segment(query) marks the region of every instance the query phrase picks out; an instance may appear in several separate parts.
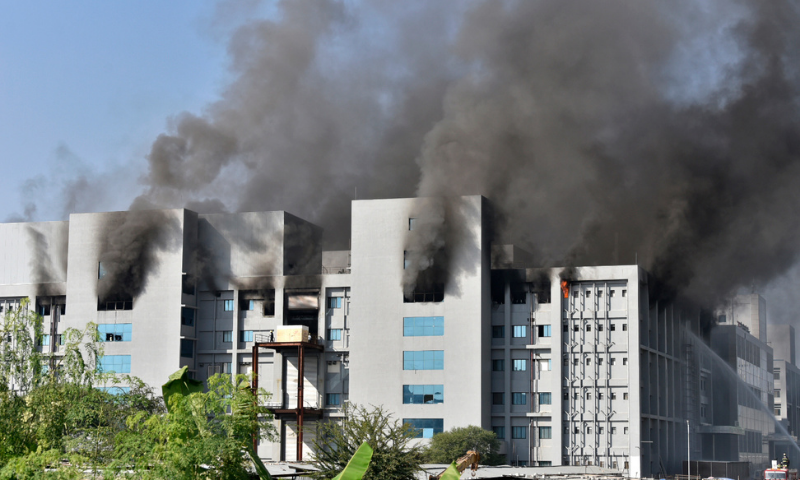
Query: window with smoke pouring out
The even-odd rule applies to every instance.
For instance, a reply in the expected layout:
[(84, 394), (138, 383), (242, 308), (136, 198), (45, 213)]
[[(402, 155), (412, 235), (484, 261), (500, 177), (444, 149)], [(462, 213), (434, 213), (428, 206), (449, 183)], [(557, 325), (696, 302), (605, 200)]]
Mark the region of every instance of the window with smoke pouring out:
[(133, 302), (132, 297), (122, 295), (118, 295), (103, 299), (98, 298), (98, 311), (132, 310)]
[(411, 294), (407, 298), (404, 294), (403, 299), (404, 303), (426, 303), (430, 302), (437, 303), (442, 302), (444, 298), (444, 284), (436, 284), (431, 286), (425, 287), (418, 285)]

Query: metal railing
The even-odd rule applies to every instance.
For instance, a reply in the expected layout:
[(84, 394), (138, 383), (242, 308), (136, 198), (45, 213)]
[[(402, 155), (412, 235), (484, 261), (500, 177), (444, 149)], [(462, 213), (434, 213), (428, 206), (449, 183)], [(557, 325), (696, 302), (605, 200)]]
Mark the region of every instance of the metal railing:
[[(293, 342), (277, 342), (276, 337), (273, 330), (266, 333), (258, 333), (254, 334), (255, 343), (295, 343)], [(324, 344), (324, 339), (320, 336), (314, 336), (309, 334), (304, 342), (313, 344), (322, 345)]]
[(345, 267), (338, 267), (334, 266), (330, 267), (326, 267), (322, 266), (322, 274), (351, 274), (351, 269), (349, 266)]

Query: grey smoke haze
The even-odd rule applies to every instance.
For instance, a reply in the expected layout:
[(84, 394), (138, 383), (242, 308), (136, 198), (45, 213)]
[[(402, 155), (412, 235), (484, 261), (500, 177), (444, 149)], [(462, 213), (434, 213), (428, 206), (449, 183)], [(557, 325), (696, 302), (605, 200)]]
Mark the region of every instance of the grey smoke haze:
[(172, 248), (180, 238), (180, 226), (177, 218), (167, 212), (152, 210), (141, 211), (134, 210), (129, 212), (109, 216), (102, 229), (103, 239), (99, 260), (106, 273), (98, 281), (98, 298), (100, 302), (134, 299), (147, 287), (148, 275), (158, 269), (158, 252)]
[[(55, 245), (51, 244), (47, 234), (33, 225), (26, 225), (25, 230), (28, 236), (28, 244), (32, 251), (29, 264), (31, 271), (31, 279), (36, 285), (36, 296), (57, 295), (62, 295), (66, 293), (52, 284), (65, 281), (67, 269), (67, 246), (68, 242), (66, 228), (62, 235), (52, 235), (53, 230), (49, 236), (54, 241)], [(60, 259), (59, 263), (53, 262), (53, 257)]]
[[(138, 207), (193, 207), (203, 211), (288, 210), (325, 228), (328, 247), (343, 248), (349, 231), (349, 203), (357, 187), (360, 198), (486, 194), (497, 210), (495, 235), (503, 242), (515, 242), (535, 254), (539, 265), (633, 263), (635, 258), (664, 282), (661, 294), (683, 293), (706, 304), (752, 283), (766, 284), (797, 263), (799, 153), (797, 45), (798, 6), (794, 3), (745, 1), (605, 2), (576, 1), (350, 2), (298, 0), (279, 3), (276, 18), (249, 22), (231, 34), (229, 45), (233, 81), (205, 111), (178, 113), (153, 143)], [(443, 216), (431, 210), (431, 235), (419, 242), (419, 270), (436, 255), (446, 255), (448, 225)], [(223, 2), (220, 15), (233, 6)]]

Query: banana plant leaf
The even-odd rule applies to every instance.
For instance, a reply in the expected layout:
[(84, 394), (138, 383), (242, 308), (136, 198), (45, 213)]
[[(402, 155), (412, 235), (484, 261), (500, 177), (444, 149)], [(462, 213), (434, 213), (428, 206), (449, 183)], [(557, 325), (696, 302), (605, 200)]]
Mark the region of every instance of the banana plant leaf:
[(188, 375), (188, 367), (184, 366), (179, 370), (169, 376), (169, 381), (162, 385), (162, 392), (163, 398), (168, 410), (169, 410), (169, 397), (176, 393), (180, 393), (183, 395), (188, 395), (192, 393), (203, 391), (203, 382), (189, 378)]
[(365, 440), (360, 446), (351, 458), (343, 471), (332, 480), (361, 480), (367, 469), (371, 460), (373, 454), (373, 450)]
[(459, 480), (461, 475), (459, 471), (457, 470), (455, 462), (454, 462), (445, 470), (439, 480)]
[(258, 474), (260, 480), (273, 480), (269, 473), (267, 469), (261, 460), (256, 453), (252, 445), (246, 445), (246, 450), (250, 459), (253, 464), (257, 474)]

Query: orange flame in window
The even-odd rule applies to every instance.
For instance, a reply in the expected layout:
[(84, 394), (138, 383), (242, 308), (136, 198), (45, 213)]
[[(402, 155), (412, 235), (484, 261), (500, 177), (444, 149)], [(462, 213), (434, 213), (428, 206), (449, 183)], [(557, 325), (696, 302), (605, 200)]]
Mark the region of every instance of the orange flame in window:
[(568, 298), (569, 290), (568, 283), (566, 280), (562, 280), (561, 283), (561, 288), (564, 300)]

